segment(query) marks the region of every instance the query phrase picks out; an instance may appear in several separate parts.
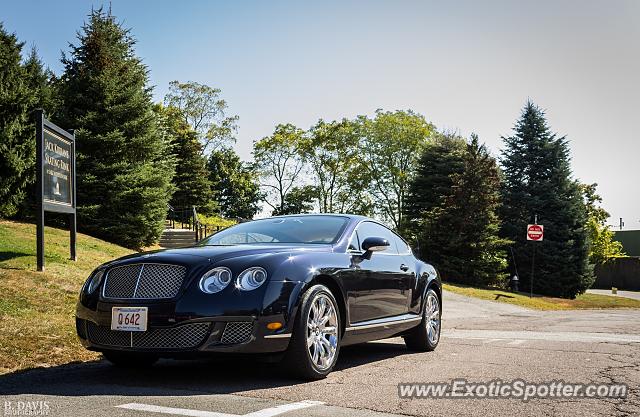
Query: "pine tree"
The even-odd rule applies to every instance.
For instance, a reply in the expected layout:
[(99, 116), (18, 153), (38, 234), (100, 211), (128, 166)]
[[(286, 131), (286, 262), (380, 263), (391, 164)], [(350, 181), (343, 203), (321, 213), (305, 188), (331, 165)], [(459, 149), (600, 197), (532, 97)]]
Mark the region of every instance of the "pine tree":
[[(530, 101), (524, 107), (521, 117), (516, 123), (513, 136), (503, 138), (505, 145), (501, 161), (504, 173), (502, 218), (504, 222), (502, 229), (503, 237), (512, 241), (515, 261), (511, 260), (512, 273), (517, 265), (522, 289), (530, 289), (533, 249), (536, 244), (535, 267), (533, 289), (534, 293), (571, 298), (585, 291), (593, 281), (593, 267), (588, 263), (589, 244), (586, 227), (587, 215), (579, 184), (572, 179), (568, 144), (565, 137), (558, 137), (550, 131), (543, 111)], [(534, 222), (534, 215), (544, 227), (544, 242), (526, 241), (526, 225)]]
[(458, 137), (449, 135), (438, 137), (426, 147), (420, 159), (417, 172), (411, 183), (405, 219), (405, 230), (409, 230), (422, 258), (434, 264), (445, 280), (480, 286), (498, 284), (506, 267), (505, 240), (497, 236), (501, 225), (496, 212), (500, 203), (500, 178), (496, 161), (474, 135), (469, 143)]
[(23, 43), (19, 42), (14, 34), (7, 33), (0, 22), (0, 216), (5, 217), (14, 216), (25, 211), (26, 197), (33, 192), (35, 177), (35, 124), (32, 117), (32, 111), (38, 107), (44, 107), (47, 112), (53, 111), (52, 96), (50, 85), (50, 73), (44, 70), (42, 64), (33, 50), (25, 63), (21, 64)]
[(211, 153), (208, 163), (209, 177), (214, 195), (219, 207), (219, 215), (229, 218), (251, 219), (260, 210), (259, 203), (262, 199), (255, 170), (242, 162), (237, 154), (231, 148), (223, 148)]
[(59, 87), (64, 101), (64, 108), (58, 123), (63, 127), (76, 129), (77, 153), (77, 190), (79, 227), (86, 232), (132, 248), (137, 248), (154, 243), (161, 233), (171, 193), (171, 181), (174, 170), (173, 162), (169, 156), (169, 146), (160, 131), (152, 107), (151, 89), (148, 85), (147, 69), (134, 54), (135, 39), (112, 16), (99, 9), (92, 12), (78, 36), (79, 45), (71, 45), (71, 55), (62, 57), (65, 70)]
[(155, 107), (171, 147), (172, 153), (175, 157), (176, 165), (176, 171), (172, 182), (175, 188), (170, 204), (174, 207), (187, 207), (196, 206), (199, 212), (206, 214), (214, 213), (216, 206), (211, 189), (211, 184), (208, 177), (207, 160), (202, 154), (202, 146), (195, 131), (183, 119), (178, 109), (171, 107), (163, 107), (159, 105)]

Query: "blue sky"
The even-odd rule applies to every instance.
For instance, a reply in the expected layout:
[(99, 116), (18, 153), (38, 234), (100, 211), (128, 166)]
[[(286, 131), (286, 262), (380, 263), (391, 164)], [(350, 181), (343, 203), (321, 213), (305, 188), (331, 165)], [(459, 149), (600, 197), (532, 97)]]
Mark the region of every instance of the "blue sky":
[[(640, 24), (640, 1), (455, 1), (332, 1), (312, 2), (266, 1), (112, 1), (112, 10), (138, 40), (136, 50), (149, 68), (156, 99), (161, 101), (171, 80), (192, 80), (220, 88), (231, 112), (240, 116), (237, 150), (244, 159), (251, 158), (251, 142), (269, 134), (277, 123), (290, 122), (306, 129), (320, 118), (332, 119), (372, 113), (376, 110), (414, 109), (441, 129), (457, 130), (465, 136), (475, 131), (497, 156), (502, 144), (500, 135), (509, 135), (527, 97), (546, 109), (551, 128), (570, 139), (575, 177), (585, 182), (596, 182), (615, 223), (623, 216), (628, 229), (640, 229), (640, 193), (638, 189), (640, 145), (634, 123), (640, 111)], [(109, 2), (83, 0), (55, 1), (22, 0), (3, 3), (0, 20), (28, 46), (35, 45), (44, 61), (56, 74), (61, 71), (60, 57), (92, 8)]]

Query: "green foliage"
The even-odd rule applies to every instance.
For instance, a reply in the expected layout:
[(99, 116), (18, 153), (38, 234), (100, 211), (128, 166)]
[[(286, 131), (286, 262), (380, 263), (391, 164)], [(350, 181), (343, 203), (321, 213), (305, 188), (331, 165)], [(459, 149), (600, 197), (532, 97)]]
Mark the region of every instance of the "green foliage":
[(281, 212), (287, 200), (288, 195), (297, 184), (301, 183), (300, 176), (305, 165), (300, 156), (300, 145), (306, 133), (292, 124), (279, 124), (272, 135), (255, 142), (253, 151), (255, 168), (261, 180), (261, 186), (264, 190), (265, 202), (274, 212)]
[(238, 116), (226, 116), (227, 103), (219, 97), (222, 90), (194, 82), (181, 83), (177, 81), (171, 81), (169, 92), (165, 97), (165, 106), (177, 108), (184, 122), (189, 125), (196, 134), (202, 145), (201, 153), (218, 150), (233, 144), (235, 140), (234, 134), (237, 129)]
[(359, 123), (344, 119), (340, 121), (326, 122), (321, 120), (311, 128), (299, 145), (300, 153), (304, 162), (308, 165), (311, 176), (310, 182), (315, 185), (320, 213), (347, 213), (367, 215), (371, 214), (373, 210), (373, 201), (365, 186), (367, 177), (359, 156), (360, 150), (358, 146), (359, 130)]
[(272, 216), (293, 214), (310, 213), (314, 207), (314, 203), (317, 193), (316, 187), (308, 185), (297, 187), (293, 187), (288, 194), (287, 193), (283, 206), (273, 211)]
[(484, 145), (479, 144), (477, 136), (473, 135), (469, 143), (454, 135), (437, 135), (432, 142), (426, 145), (418, 163), (416, 174), (410, 184), (403, 226), (404, 233), (418, 248), (421, 257), (435, 265), (445, 280), (474, 285), (490, 285), (498, 283), (505, 276), (502, 272), (506, 266), (505, 241), (498, 236), (500, 221), (496, 213), (500, 203), (500, 178), (497, 164)]
[(587, 228), (589, 236), (590, 245), (589, 256), (590, 262), (595, 265), (600, 265), (605, 263), (610, 259), (625, 256), (623, 249), (622, 243), (614, 240), (614, 234), (606, 224), (606, 222), (609, 217), (609, 213), (599, 205), (603, 199), (596, 193), (597, 184), (579, 184), (583, 195), (587, 211)]
[(60, 92), (65, 102), (59, 125), (76, 129), (77, 151), (77, 175), (78, 219), (81, 230), (131, 248), (136, 248), (155, 243), (162, 231), (171, 192), (171, 181), (174, 171), (174, 162), (170, 155), (170, 146), (159, 130), (156, 116), (152, 108), (151, 89), (148, 85), (147, 69), (134, 54), (134, 39), (113, 17), (99, 9), (92, 12), (78, 37), (79, 45), (71, 45), (71, 55), (62, 57), (65, 70), (60, 83)]
[(209, 214), (216, 210), (216, 204), (214, 200), (207, 168), (207, 160), (202, 154), (202, 146), (198, 140), (196, 132), (184, 120), (179, 110), (173, 107), (164, 107), (158, 105), (154, 107), (170, 145), (176, 162), (175, 174), (172, 182), (175, 188), (170, 203), (173, 207), (187, 207), (196, 206), (199, 212)]
[[(505, 145), (501, 160), (504, 174), (503, 191), (503, 208), (500, 215), (504, 220), (501, 236), (512, 241), (516, 264), (511, 261), (512, 270), (517, 265), (522, 288), (530, 288), (533, 245), (537, 245), (535, 277), (533, 284), (533, 293), (572, 298), (585, 291), (593, 281), (593, 269), (588, 259), (589, 247), (587, 225), (587, 212), (578, 183), (571, 178), (569, 150), (566, 139), (557, 137), (548, 128), (543, 111), (532, 103), (528, 102), (514, 128), (514, 136), (503, 138)], [(539, 223), (545, 226), (544, 242), (526, 242), (526, 225), (533, 222), (536, 213)]]
[(22, 64), (22, 51), (23, 43), (19, 43), (15, 35), (7, 33), (0, 22), (0, 217), (13, 217), (21, 211), (25, 215), (28, 194), (33, 194), (32, 190), (35, 180), (35, 127), (31, 112), (38, 107), (43, 107), (48, 111), (54, 110), (50, 80), (51, 72), (44, 70), (34, 50)]
[(378, 110), (373, 120), (363, 116), (359, 117), (359, 121), (362, 125), (362, 143), (357, 151), (361, 158), (361, 165), (366, 174), (368, 181), (355, 185), (368, 184), (377, 214), (389, 221), (394, 228), (399, 228), (402, 222), (411, 175), (415, 169), (423, 149), (434, 131), (434, 127), (425, 120), (423, 116), (410, 111), (385, 112)]
[(242, 162), (237, 154), (231, 148), (224, 148), (211, 153), (208, 163), (209, 178), (214, 196), (219, 206), (219, 211), (222, 216), (229, 218), (251, 219), (260, 209), (259, 203), (262, 198), (258, 184), (255, 180), (253, 169)]

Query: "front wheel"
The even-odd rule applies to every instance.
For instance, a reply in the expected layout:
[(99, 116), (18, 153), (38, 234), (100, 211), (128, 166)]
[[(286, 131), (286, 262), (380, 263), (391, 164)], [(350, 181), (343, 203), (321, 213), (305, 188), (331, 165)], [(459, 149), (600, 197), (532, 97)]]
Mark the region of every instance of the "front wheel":
[(441, 308), (439, 298), (437, 294), (433, 289), (429, 289), (426, 294), (423, 312), (423, 317), (420, 325), (410, 331), (404, 338), (406, 346), (411, 350), (418, 351), (433, 351), (437, 346), (440, 338), (441, 322)]
[(292, 336), (285, 360), (292, 373), (302, 378), (315, 380), (326, 377), (333, 369), (337, 361), (340, 348), (340, 314), (335, 298), (329, 289), (323, 285), (315, 285), (305, 293), (297, 315)]

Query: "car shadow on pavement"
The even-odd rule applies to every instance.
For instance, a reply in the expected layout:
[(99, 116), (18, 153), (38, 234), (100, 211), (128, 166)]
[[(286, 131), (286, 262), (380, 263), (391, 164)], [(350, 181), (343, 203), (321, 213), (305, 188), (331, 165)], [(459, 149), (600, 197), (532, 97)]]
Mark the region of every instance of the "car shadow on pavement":
[[(107, 395), (138, 396), (166, 396), (224, 394), (252, 391), (309, 383), (289, 376), (282, 363), (265, 363), (247, 358), (223, 358), (201, 360), (162, 360), (152, 367), (143, 369), (126, 369), (115, 367), (103, 360), (18, 371), (0, 375), (0, 395), (34, 394), (72, 396)], [(388, 342), (374, 342), (342, 348), (335, 372), (341, 371), (410, 353), (403, 344)]]

